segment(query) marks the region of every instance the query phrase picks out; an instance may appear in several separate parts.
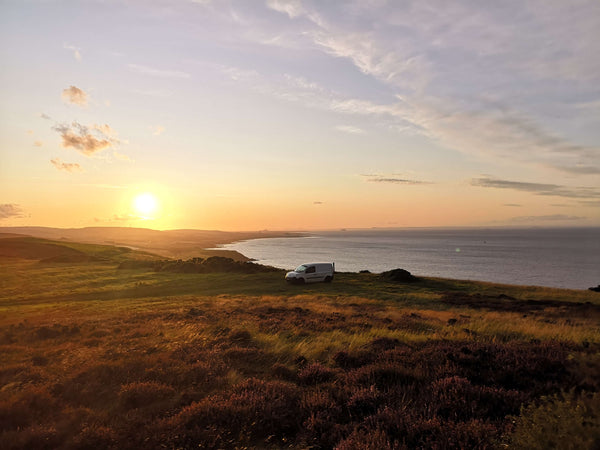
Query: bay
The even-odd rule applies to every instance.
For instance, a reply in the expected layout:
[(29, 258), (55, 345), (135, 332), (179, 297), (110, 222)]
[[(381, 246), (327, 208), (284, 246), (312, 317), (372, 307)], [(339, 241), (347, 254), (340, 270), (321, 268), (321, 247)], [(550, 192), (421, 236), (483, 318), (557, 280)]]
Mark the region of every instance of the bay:
[(260, 263), (290, 270), (304, 262), (335, 262), (337, 271), (356, 272), (364, 269), (376, 273), (396, 268), (402, 268), (416, 275), (435, 277), (484, 281), (521, 285), (530, 285), (576, 289), (585, 289), (600, 284), (600, 228), (486, 229), (379, 229), (317, 232), (308, 234), (304, 237), (255, 239), (228, 244), (224, 248), (237, 251)]

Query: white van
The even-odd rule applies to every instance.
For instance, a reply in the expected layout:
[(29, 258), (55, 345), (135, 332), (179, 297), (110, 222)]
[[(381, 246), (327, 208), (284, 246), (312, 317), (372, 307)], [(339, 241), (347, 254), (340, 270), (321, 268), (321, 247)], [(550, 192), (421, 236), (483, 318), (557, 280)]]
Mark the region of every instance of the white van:
[(335, 263), (307, 263), (299, 266), (293, 271), (287, 273), (285, 277), (286, 281), (290, 283), (297, 283), (304, 284), (302, 283), (324, 282), (328, 283), (332, 281), (334, 276), (335, 267)]

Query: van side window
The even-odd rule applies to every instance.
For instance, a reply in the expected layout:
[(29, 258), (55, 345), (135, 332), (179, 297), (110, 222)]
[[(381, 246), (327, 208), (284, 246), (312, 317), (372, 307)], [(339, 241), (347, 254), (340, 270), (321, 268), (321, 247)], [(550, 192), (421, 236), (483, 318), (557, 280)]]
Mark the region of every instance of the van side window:
[(314, 266), (307, 268), (305, 273), (309, 274), (311, 273), (315, 273), (316, 271), (316, 267)]

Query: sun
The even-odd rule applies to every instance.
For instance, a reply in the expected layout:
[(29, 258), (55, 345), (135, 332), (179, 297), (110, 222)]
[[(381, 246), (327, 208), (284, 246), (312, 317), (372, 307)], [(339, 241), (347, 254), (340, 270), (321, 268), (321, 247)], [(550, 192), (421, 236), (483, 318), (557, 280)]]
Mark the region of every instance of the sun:
[(134, 207), (137, 213), (145, 217), (151, 216), (155, 212), (157, 208), (157, 202), (156, 198), (153, 194), (149, 193), (144, 193), (135, 197), (134, 202)]

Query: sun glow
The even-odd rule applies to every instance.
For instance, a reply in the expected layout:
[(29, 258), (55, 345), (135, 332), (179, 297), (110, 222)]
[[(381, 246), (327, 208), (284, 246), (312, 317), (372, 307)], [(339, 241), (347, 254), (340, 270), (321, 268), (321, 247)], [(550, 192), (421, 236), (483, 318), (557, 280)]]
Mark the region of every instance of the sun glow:
[(134, 202), (134, 207), (137, 213), (138, 213), (146, 218), (151, 217), (156, 210), (158, 205), (156, 198), (153, 194), (149, 193), (144, 193), (135, 197)]

